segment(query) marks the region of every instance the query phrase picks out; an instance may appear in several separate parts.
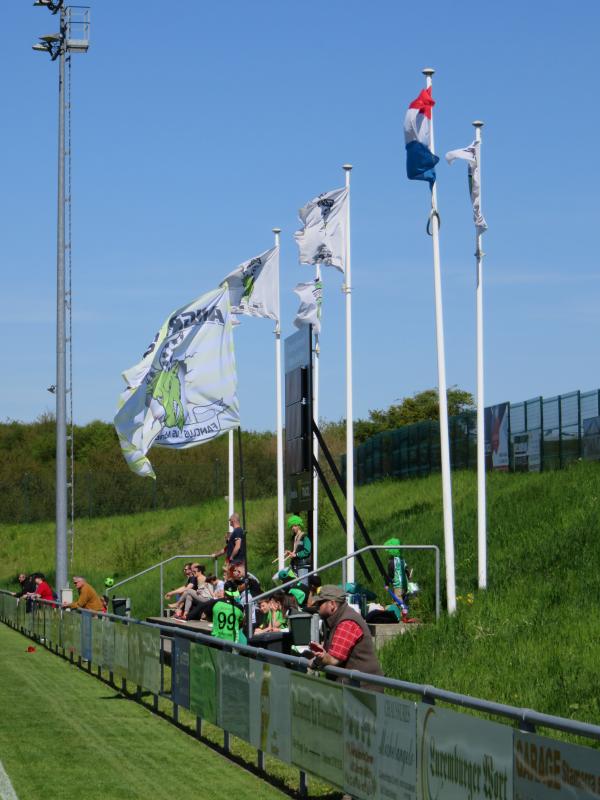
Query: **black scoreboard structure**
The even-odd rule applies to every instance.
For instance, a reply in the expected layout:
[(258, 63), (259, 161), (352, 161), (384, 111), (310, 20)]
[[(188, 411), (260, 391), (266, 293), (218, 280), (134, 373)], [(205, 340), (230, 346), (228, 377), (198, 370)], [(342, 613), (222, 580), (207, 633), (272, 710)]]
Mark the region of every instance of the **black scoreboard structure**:
[[(285, 388), (285, 485), (286, 509), (287, 513), (313, 512), (313, 446), (312, 423), (313, 406), (312, 397), (312, 326), (306, 325), (284, 340)], [(312, 534), (312, 513), (308, 513), (308, 529)]]
[[(346, 532), (346, 520), (327, 478), (313, 453), (313, 437), (317, 438), (322, 455), (326, 460), (334, 480), (345, 498), (345, 485), (334, 460), (313, 417), (312, 334), (312, 326), (306, 325), (284, 340), (285, 388), (285, 456), (284, 463), (286, 512), (298, 514), (305, 511), (308, 524), (307, 531), (312, 541), (313, 527), (313, 477), (316, 473), (338, 518), (342, 531)], [(354, 508), (354, 516), (366, 544), (373, 544), (358, 512)], [(371, 554), (382, 578), (386, 581), (386, 573), (377, 552), (372, 550)], [(360, 554), (357, 559), (366, 578), (372, 582), (371, 575), (363, 558)]]

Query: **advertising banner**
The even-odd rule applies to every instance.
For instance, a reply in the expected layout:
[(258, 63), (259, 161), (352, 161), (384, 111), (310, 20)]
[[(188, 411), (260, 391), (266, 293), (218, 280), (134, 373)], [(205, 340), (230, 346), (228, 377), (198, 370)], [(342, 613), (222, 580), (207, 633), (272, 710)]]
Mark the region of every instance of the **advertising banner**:
[(358, 800), (371, 800), (376, 796), (378, 767), (377, 756), (377, 697), (374, 693), (348, 687), (343, 687), (343, 734), (344, 752), (343, 756), (344, 774), (343, 790)]
[(248, 660), (245, 656), (219, 651), (220, 695), (218, 723), (221, 728), (246, 741), (250, 741), (250, 699), (249, 666)]
[(113, 673), (117, 676), (121, 678), (127, 679), (129, 664), (128, 660), (129, 652), (129, 646), (128, 642), (130, 625), (123, 623), (114, 623), (114, 654)]
[[(139, 678), (138, 683), (144, 688), (155, 694), (159, 694), (161, 683), (160, 656), (160, 630), (144, 626), (135, 626), (135, 639), (137, 640), (138, 676)], [(130, 633), (130, 643), (131, 641), (131, 631)]]
[(95, 667), (102, 667), (103, 635), (103, 620), (98, 617), (91, 617), (91, 638), (92, 642), (91, 655), (91, 661)]
[(292, 763), (301, 769), (326, 780), (333, 785), (342, 788), (344, 781), (343, 758), (344, 749), (343, 726), (343, 697), (342, 686), (326, 680), (292, 673), (291, 680), (291, 715)]
[(134, 623), (128, 623), (129, 630), (128, 637), (128, 655), (127, 680), (138, 686), (142, 686), (142, 670), (141, 641), (139, 633), (141, 627)]
[(417, 715), (415, 703), (377, 693), (377, 716), (378, 728), (377, 751), (378, 767), (376, 800), (412, 800), (416, 797), (417, 775)]
[(73, 610), (68, 614), (71, 624), (72, 648), (73, 654), (75, 658), (81, 656), (81, 614)]
[(513, 455), (513, 467), (514, 471), (532, 471), (539, 472), (541, 469), (541, 432), (539, 429), (512, 435)]
[(92, 661), (92, 633), (91, 626), (92, 618), (90, 613), (82, 612), (78, 615), (80, 619), (81, 640), (80, 651), (82, 658), (88, 661)]
[(291, 672), (286, 668), (250, 660), (249, 668), (250, 696), (250, 743), (256, 748), (272, 755), (286, 763), (291, 763), (291, 743), (290, 690)]
[(587, 460), (600, 460), (600, 416), (583, 419), (583, 435), (582, 439), (583, 453), (583, 458)]
[(591, 748), (575, 745), (515, 730), (514, 735), (514, 800), (597, 800), (600, 796), (600, 751)]
[(513, 730), (510, 726), (491, 722), (423, 703), (418, 705), (417, 720), (419, 773), (418, 771), (419, 796), (424, 800), (513, 800)]
[(172, 698), (174, 703), (186, 709), (190, 709), (190, 640), (175, 636), (172, 641), (171, 664)]
[(108, 618), (104, 618), (102, 626), (102, 666), (110, 671), (114, 671), (115, 643), (115, 623)]
[(487, 470), (493, 470), (508, 471), (509, 467), (509, 402), (484, 408), (485, 446), (485, 461)]
[(217, 724), (218, 714), (218, 682), (219, 678), (218, 669), (218, 650), (192, 641), (190, 645), (190, 709), (198, 716), (213, 724)]

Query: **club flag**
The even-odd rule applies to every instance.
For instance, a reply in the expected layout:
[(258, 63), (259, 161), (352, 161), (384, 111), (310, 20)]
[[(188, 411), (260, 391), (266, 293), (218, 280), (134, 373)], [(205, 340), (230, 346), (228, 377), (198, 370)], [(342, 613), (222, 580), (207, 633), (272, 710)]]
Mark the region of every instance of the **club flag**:
[(439, 161), (439, 157), (432, 153), (431, 146), (431, 129), (432, 109), (435, 103), (431, 95), (431, 87), (423, 90), (415, 100), (411, 103), (405, 116), (404, 129), (407, 161), (406, 162), (408, 179), (428, 181), (432, 188), (436, 179), (435, 166)]
[(225, 278), (229, 286), (231, 309), (232, 314), (242, 314), (251, 316), (268, 318), (279, 321), (279, 248), (275, 247), (241, 264)]
[(337, 267), (344, 274), (345, 268), (347, 213), (348, 189), (344, 188), (324, 193), (313, 199), (298, 212), (303, 228), (293, 235), (299, 248), (299, 263), (304, 264), (320, 264)]
[(469, 191), (473, 208), (473, 216), (478, 235), (484, 233), (488, 228), (486, 221), (481, 212), (479, 154), (480, 144), (477, 140), (467, 147), (451, 151), (446, 154), (446, 160), (450, 165), (457, 159), (465, 160), (468, 164), (468, 175)]
[(228, 288), (226, 284), (176, 311), (167, 318), (144, 354), (140, 362), (123, 373), (127, 387), (121, 396), (114, 422), (126, 462), (135, 473), (142, 476), (156, 477), (147, 454), (152, 445), (176, 448), (188, 448), (212, 439), (224, 432), (239, 425), (239, 408), (237, 394), (237, 381)]
[(293, 289), (300, 299), (300, 305), (296, 316), (294, 320), (294, 324), (298, 329), (305, 325), (311, 324), (316, 334), (320, 334), (321, 326), (322, 286), (321, 280), (316, 280), (309, 282), (299, 284)]

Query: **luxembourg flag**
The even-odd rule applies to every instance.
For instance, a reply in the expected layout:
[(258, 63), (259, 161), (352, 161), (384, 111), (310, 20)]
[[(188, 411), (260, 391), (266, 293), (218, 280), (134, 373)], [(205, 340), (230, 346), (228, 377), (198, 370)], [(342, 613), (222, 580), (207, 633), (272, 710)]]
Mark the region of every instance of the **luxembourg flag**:
[(409, 179), (428, 181), (431, 188), (436, 180), (435, 167), (440, 158), (432, 153), (430, 144), (431, 140), (430, 126), (432, 115), (432, 109), (435, 103), (431, 95), (431, 87), (423, 90), (419, 95), (410, 105), (405, 117), (404, 126), (405, 140), (407, 155), (407, 175)]

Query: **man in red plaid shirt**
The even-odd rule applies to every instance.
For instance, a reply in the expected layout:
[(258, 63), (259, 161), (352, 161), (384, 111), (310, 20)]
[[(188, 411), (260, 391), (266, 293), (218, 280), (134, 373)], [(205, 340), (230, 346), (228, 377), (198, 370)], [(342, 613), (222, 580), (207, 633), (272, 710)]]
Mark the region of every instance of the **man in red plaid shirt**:
[[(384, 675), (376, 656), (371, 635), (367, 625), (362, 616), (346, 603), (346, 593), (340, 588), (331, 584), (322, 587), (314, 603), (318, 608), (318, 612), (324, 623), (324, 645), (312, 641), (310, 646), (315, 655), (311, 662), (311, 668), (332, 665), (376, 675)], [(375, 685), (363, 683), (363, 687), (378, 690)], [(348, 681), (340, 676), (336, 676), (336, 680), (343, 683)]]

